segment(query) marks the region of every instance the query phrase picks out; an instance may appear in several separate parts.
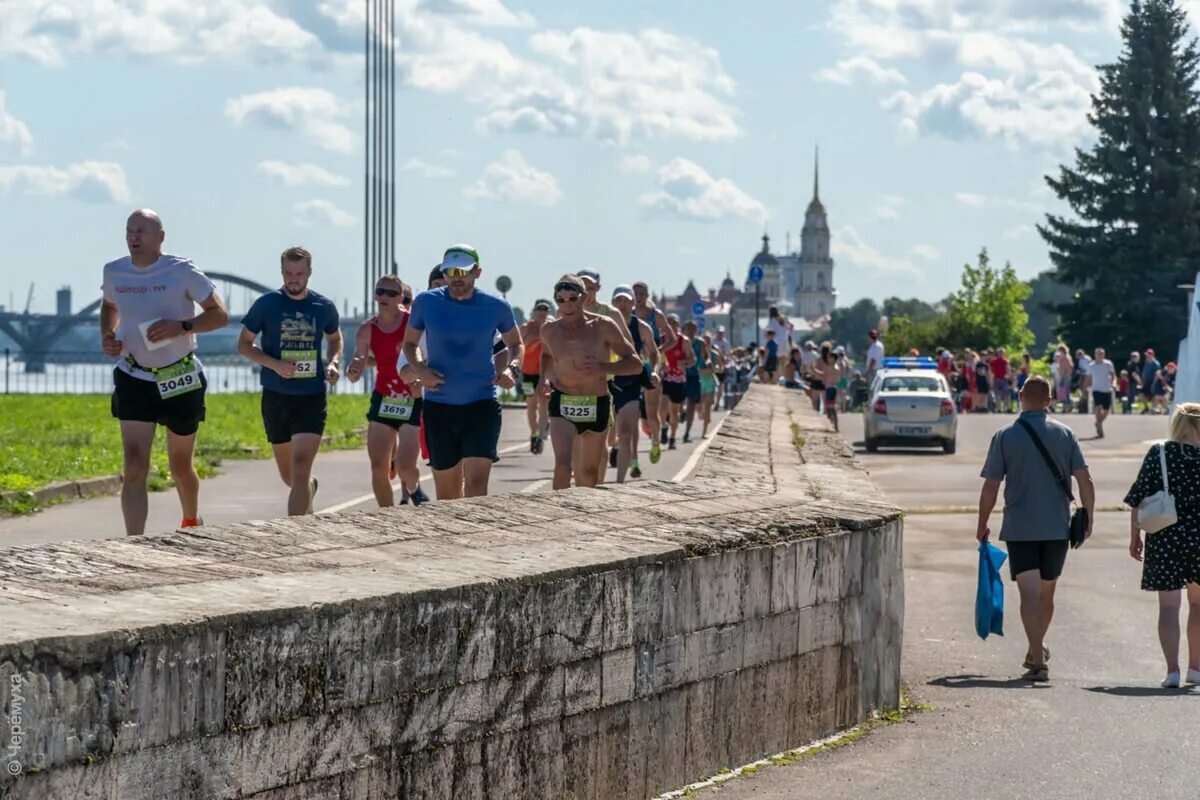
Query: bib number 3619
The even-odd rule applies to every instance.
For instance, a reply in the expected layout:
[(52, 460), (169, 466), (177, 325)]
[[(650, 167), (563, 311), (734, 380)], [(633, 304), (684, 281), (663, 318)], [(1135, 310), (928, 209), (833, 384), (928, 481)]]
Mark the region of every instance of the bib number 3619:
[(384, 398), (380, 401), (379, 418), (403, 422), (411, 419), (414, 408), (414, 397), (393, 396)]
[(155, 371), (155, 378), (161, 399), (169, 399), (202, 388), (199, 370), (195, 362), (189, 358), (168, 367)]
[(281, 352), (282, 360), (295, 363), (295, 373), (293, 377), (297, 379), (306, 378), (313, 378), (317, 376), (317, 350), (286, 350)]
[(563, 395), (560, 400), (560, 413), (563, 418), (582, 423), (598, 421), (598, 396), (583, 396)]

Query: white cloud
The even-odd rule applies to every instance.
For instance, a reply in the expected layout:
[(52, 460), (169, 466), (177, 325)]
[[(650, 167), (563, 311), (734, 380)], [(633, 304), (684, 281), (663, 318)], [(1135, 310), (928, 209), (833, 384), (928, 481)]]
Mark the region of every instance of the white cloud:
[(86, 161), (63, 167), (23, 165), (11, 166), (0, 166), (0, 186), (7, 191), (19, 194), (53, 197), (64, 195), (90, 203), (129, 202), (131, 195), (123, 168), (115, 162)]
[(619, 163), (619, 167), (620, 171), (627, 174), (631, 174), (648, 172), (651, 167), (651, 162), (648, 156), (641, 154), (624, 156)]
[(20, 155), (27, 156), (32, 152), (33, 136), (27, 125), (8, 112), (6, 108), (6, 92), (0, 88), (0, 145), (12, 145)]
[(290, 187), (315, 186), (337, 187), (350, 185), (350, 181), (346, 178), (313, 164), (288, 164), (284, 162), (272, 160), (268, 160), (259, 163), (256, 167), (256, 171), (277, 180), (285, 186)]
[(413, 172), (427, 178), (445, 178), (452, 177), (455, 173), (452, 169), (417, 158), (413, 157), (406, 160), (401, 166), (402, 171)]
[(460, 17), (463, 21), (477, 25), (503, 27), (528, 27), (535, 24), (534, 18), (526, 12), (514, 12), (505, 7), (501, 0), (425, 0), (420, 6), (426, 10), (450, 16)]
[(885, 221), (892, 221), (899, 218), (899, 208), (906, 202), (903, 197), (892, 195), (882, 195), (878, 197), (877, 202), (874, 208), (874, 214), (877, 219)]
[(715, 179), (702, 167), (686, 159), (675, 158), (658, 171), (658, 190), (641, 195), (638, 202), (647, 211), (664, 214), (687, 220), (707, 222), (730, 218), (740, 218), (763, 222), (768, 215), (763, 204), (749, 195), (727, 178)]
[(297, 131), (324, 148), (335, 152), (350, 153), (355, 150), (357, 137), (354, 132), (337, 120), (349, 114), (349, 106), (326, 89), (307, 87), (289, 87), (249, 94), (227, 100), (224, 113), (236, 124), (241, 125), (248, 121), (271, 127)]
[(1017, 225), (1004, 231), (1004, 239), (1021, 239), (1033, 233), (1033, 225)]
[(925, 279), (925, 272), (913, 262), (913, 257), (933, 259), (938, 257), (937, 251), (926, 245), (918, 245), (910, 250), (907, 257), (899, 257), (885, 254), (868, 244), (861, 236), (856, 229), (850, 226), (842, 226), (835, 232), (838, 261), (842, 265), (860, 269), (872, 276), (897, 275), (924, 285)]
[(987, 198), (981, 194), (966, 192), (959, 192), (955, 194), (955, 199), (961, 204), (973, 207), (981, 207), (987, 204)]
[(294, 224), (304, 226), (323, 223), (331, 224), (337, 227), (353, 227), (356, 223), (356, 217), (327, 200), (320, 198), (294, 204), (295, 217)]
[(941, 254), (935, 247), (927, 244), (918, 244), (909, 249), (910, 255), (927, 260), (936, 260), (940, 258)]
[(873, 59), (865, 56), (860, 56), (838, 61), (834, 67), (822, 69), (815, 74), (815, 80), (844, 85), (852, 85), (860, 79), (876, 84), (894, 83), (906, 84), (907, 80), (898, 69), (883, 66)]
[(560, 200), (562, 195), (554, 176), (547, 172), (538, 170), (527, 163), (517, 150), (507, 150), (500, 161), (487, 166), (482, 177), (474, 184), (463, 191), (468, 199), (482, 199), (531, 204), (546, 207), (555, 206)]

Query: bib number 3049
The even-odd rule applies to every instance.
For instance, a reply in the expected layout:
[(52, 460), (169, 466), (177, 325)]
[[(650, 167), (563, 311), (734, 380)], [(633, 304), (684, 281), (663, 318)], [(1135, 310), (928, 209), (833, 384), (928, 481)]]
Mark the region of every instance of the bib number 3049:
[(199, 369), (196, 364), (190, 357), (165, 368), (154, 371), (155, 378), (161, 399), (169, 399), (202, 388)]
[(306, 378), (313, 378), (317, 376), (318, 355), (316, 350), (285, 350), (281, 352), (281, 359), (295, 364), (296, 370), (293, 377), (297, 379)]
[(414, 398), (401, 396), (384, 397), (380, 403), (379, 418), (404, 422), (411, 419), (414, 408)]
[(598, 421), (598, 396), (584, 396), (562, 395), (560, 401), (560, 413), (563, 418), (576, 422), (586, 423)]

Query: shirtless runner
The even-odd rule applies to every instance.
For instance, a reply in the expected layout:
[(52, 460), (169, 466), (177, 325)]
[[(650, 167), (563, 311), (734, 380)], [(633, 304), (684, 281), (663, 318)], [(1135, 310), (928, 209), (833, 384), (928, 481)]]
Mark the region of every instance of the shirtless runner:
[[(600, 464), (604, 463), (606, 438), (611, 416), (611, 399), (608, 394), (607, 375), (636, 375), (642, 372), (643, 364), (623, 330), (607, 315), (600, 316), (586, 312), (583, 303), (586, 291), (583, 281), (575, 275), (564, 275), (554, 286), (554, 298), (560, 317), (543, 325), (541, 371), (543, 389), (550, 391), (549, 409), (552, 444), (555, 460), (553, 489), (564, 489), (570, 486), (573, 471), (577, 486), (594, 487), (600, 481)], [(572, 461), (576, 450), (579, 458)]]

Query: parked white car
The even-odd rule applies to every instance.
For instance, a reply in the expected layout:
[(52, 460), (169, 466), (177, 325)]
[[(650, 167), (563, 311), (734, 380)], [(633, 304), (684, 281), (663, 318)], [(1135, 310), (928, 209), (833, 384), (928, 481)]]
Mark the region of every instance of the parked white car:
[(869, 389), (869, 399), (864, 411), (864, 438), (867, 451), (873, 453), (883, 446), (940, 446), (946, 454), (953, 454), (956, 449), (957, 411), (949, 385), (938, 371), (936, 362), (926, 358), (885, 358)]

